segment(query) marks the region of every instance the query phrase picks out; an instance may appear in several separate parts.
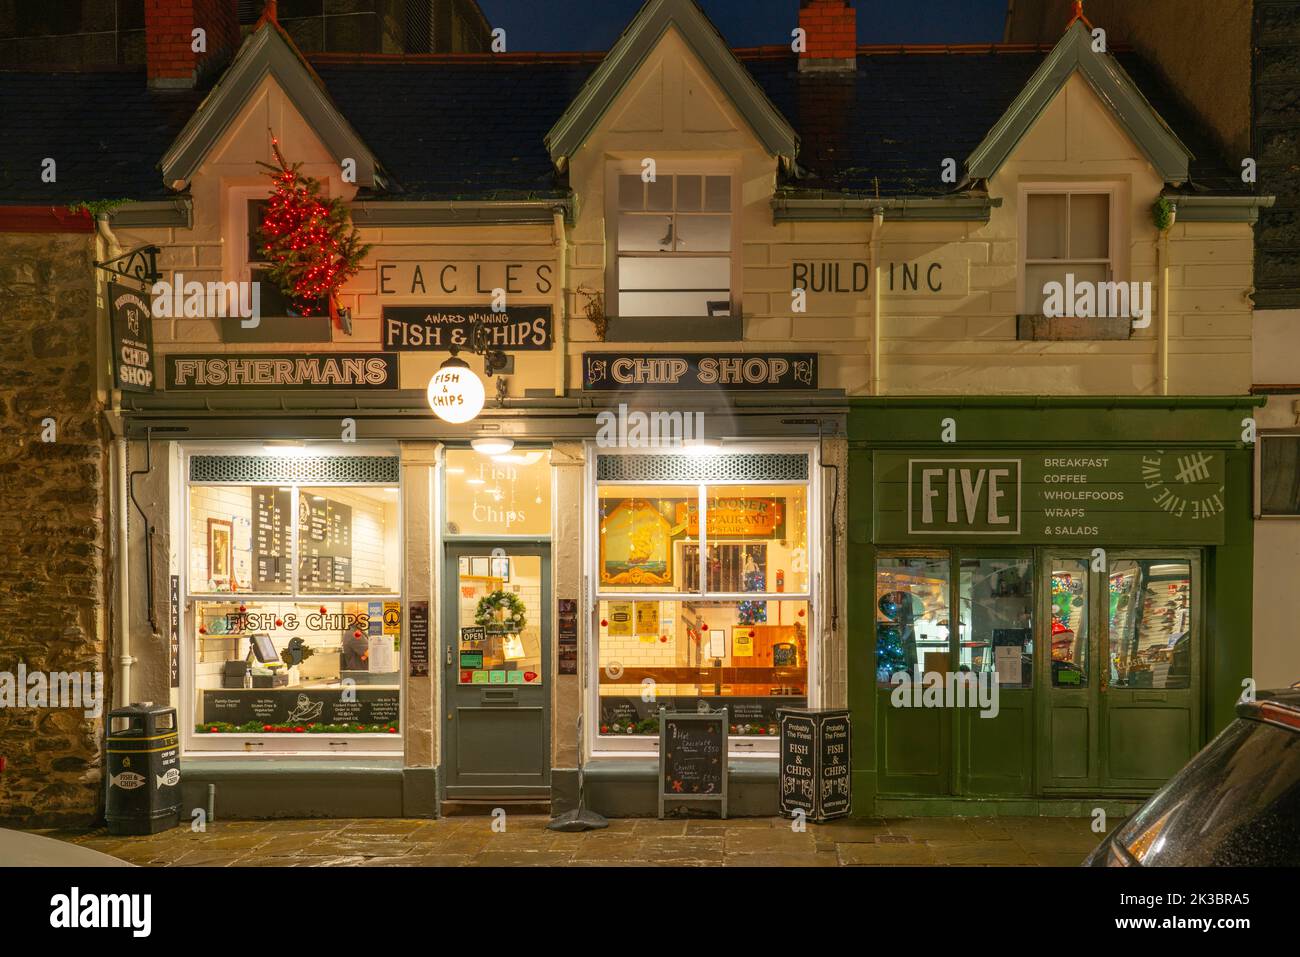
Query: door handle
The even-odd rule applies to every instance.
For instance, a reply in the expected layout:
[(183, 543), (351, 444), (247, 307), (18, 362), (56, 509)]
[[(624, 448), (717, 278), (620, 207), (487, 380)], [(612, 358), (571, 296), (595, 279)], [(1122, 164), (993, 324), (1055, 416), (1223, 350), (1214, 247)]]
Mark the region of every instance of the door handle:
[(452, 649), (449, 643), (446, 648), (445, 660), (446, 666), (450, 668), (452, 664)]

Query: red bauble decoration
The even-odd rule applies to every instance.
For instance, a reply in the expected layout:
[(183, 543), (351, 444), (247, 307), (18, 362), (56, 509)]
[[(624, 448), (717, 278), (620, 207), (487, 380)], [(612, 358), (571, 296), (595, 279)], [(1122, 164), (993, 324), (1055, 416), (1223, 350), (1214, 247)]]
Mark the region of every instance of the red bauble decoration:
[(276, 628), (283, 627), (283, 619), (277, 618), (274, 623)]
[(207, 631), (206, 626), (200, 626), (198, 630), (201, 635), (206, 635)]
[(300, 726), (298, 726), (294, 728), (294, 732), (297, 733), (303, 733), (304, 731), (304, 727)]
[(389, 727), (388, 729), (388, 733), (397, 733), (397, 729), (394, 727)]
[(668, 639), (666, 635), (662, 635), (660, 639), (661, 643), (665, 643), (669, 640)]
[(362, 636), (362, 632), (360, 630), (356, 630), (353, 634), (354, 634), (354, 638), (358, 638), (359, 640)]
[(319, 608), (319, 613), (322, 615), (326, 615), (329, 613), (324, 605)]
[(246, 613), (247, 609), (245, 604), (241, 603), (239, 606), (239, 611), (241, 614)]
[(601, 627), (607, 627), (608, 623), (609, 622), (605, 619), (601, 619), (600, 623)]
[(803, 609), (799, 609), (797, 613), (798, 617), (804, 617), (805, 615), (805, 610)]

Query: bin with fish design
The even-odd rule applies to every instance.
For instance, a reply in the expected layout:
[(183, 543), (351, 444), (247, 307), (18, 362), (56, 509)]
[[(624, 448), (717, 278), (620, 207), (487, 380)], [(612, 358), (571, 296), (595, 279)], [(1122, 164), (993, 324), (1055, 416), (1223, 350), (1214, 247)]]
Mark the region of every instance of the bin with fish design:
[(108, 715), (105, 752), (106, 806), (105, 814), (109, 832), (116, 835), (151, 834), (178, 826), (181, 801), (178, 724), (176, 709), (145, 702), (113, 709)]

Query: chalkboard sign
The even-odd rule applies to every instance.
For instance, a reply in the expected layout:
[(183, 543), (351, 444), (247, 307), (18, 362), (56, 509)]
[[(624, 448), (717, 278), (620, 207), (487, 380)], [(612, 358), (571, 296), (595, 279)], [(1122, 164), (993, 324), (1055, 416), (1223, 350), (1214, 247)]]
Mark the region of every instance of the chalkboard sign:
[(299, 492), (299, 557), (301, 584), (305, 590), (329, 592), (349, 590), (352, 583), (352, 507), (311, 493)]
[(727, 780), (728, 716), (726, 711), (672, 713), (662, 708), (659, 713), (659, 729), (658, 817), (663, 818), (665, 802), (671, 800), (720, 800), (722, 819), (727, 818)]
[(252, 531), (252, 558), (253, 591), (286, 592), (291, 586), (291, 545), (290, 540), (292, 491), (271, 486), (263, 487), (258, 486), (251, 489), (253, 518)]
[(850, 713), (842, 710), (814, 710), (802, 708), (782, 708), (780, 712), (780, 810), (787, 817), (801, 811), (808, 820), (823, 821), (849, 814), (851, 809), (850, 746)]

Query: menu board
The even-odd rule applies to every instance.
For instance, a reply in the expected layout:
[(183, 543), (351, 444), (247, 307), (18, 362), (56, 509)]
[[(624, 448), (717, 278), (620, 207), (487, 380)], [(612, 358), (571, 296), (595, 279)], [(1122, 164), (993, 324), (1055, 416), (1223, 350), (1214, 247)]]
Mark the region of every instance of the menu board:
[(271, 486), (256, 486), (251, 489), (253, 522), (252, 532), (253, 570), (252, 591), (283, 591), (291, 588), (291, 523), (292, 491)]
[(327, 592), (349, 590), (352, 583), (352, 507), (318, 495), (300, 492), (299, 503), (299, 558), (301, 586), (304, 590)]
[(664, 818), (664, 801), (678, 799), (721, 801), (721, 817), (727, 817), (727, 715), (726, 711), (699, 713), (674, 713), (660, 710), (659, 772), (659, 817)]
[(346, 724), (371, 724), (396, 723), (400, 718), (400, 692), (398, 688), (384, 689), (357, 687), (352, 689), (328, 688), (230, 689), (202, 691), (202, 711), (204, 723), (220, 721), (235, 724), (258, 722), (275, 725)]

